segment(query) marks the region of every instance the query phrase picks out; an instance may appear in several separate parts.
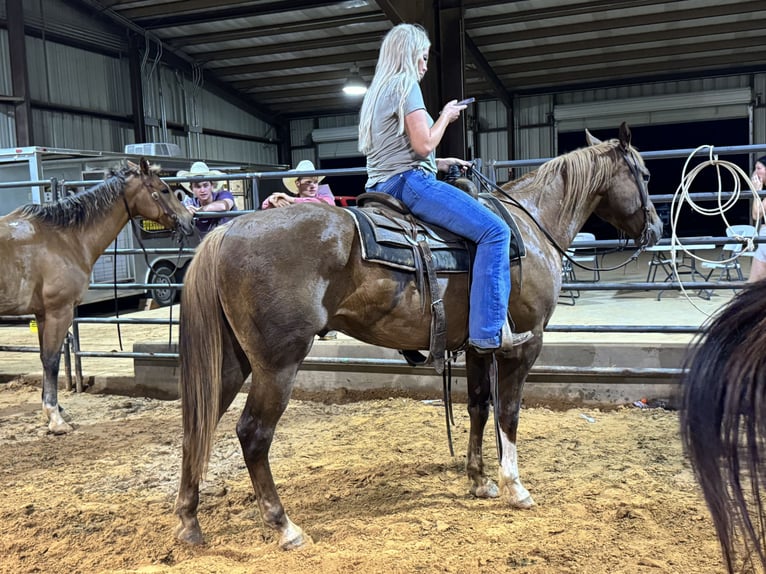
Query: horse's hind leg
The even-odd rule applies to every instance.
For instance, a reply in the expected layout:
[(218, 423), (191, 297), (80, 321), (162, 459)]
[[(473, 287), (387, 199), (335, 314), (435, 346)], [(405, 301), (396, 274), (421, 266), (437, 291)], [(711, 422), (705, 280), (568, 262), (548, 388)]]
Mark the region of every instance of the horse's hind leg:
[(266, 524), (280, 533), (279, 546), (286, 550), (299, 547), (312, 541), (303, 531), (290, 520), (285, 511), (276, 489), (270, 467), (268, 457), (276, 426), (288, 403), (299, 362), (297, 359), (294, 364), (277, 369), (254, 369), (252, 383), (245, 407), (237, 425), (237, 432), (250, 477), (258, 500), (261, 516)]
[(499, 496), (499, 490), (496, 484), (485, 475), (482, 452), (483, 444), (483, 434), (489, 414), (490, 394), (489, 370), (491, 366), (491, 356), (480, 356), (470, 351), (466, 355), (466, 360), (468, 387), (468, 409), (470, 421), (470, 426), (467, 457), (466, 462), (466, 471), (471, 483), (470, 493), (480, 498), (494, 498)]
[(61, 355), (61, 350), (68, 328), (72, 321), (74, 311), (70, 306), (36, 316), (38, 327), (38, 338), (41, 352), (40, 356), (43, 369), (42, 396), (42, 407), (44, 415), (49, 422), (48, 427), (49, 431), (54, 434), (63, 434), (73, 431), (72, 426), (66, 421), (71, 420), (62, 409), (58, 403), (58, 378)]
[[(177, 497), (175, 511), (180, 521), (175, 533), (177, 538), (190, 544), (201, 544), (204, 540), (197, 516), (199, 501), (199, 482), (192, 480), (193, 475), (187, 450), (188, 445), (184, 444), (180, 486)], [(250, 372), (250, 366), (239, 345), (230, 337), (225, 336), (224, 340), (222, 364), (222, 383), (220, 408), (218, 419), (224, 414), (236, 396)]]

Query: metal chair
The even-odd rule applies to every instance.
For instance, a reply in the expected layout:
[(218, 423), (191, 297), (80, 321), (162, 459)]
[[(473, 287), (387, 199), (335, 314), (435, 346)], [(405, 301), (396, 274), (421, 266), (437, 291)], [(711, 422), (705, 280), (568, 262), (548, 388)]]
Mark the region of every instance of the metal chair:
[[(718, 276), (717, 281), (733, 281), (735, 280), (744, 281), (744, 276), (742, 272), (739, 257), (731, 261), (724, 261), (743, 251), (743, 244), (723, 244), (720, 256), (721, 262), (703, 262), (701, 267), (709, 270), (705, 280), (709, 282), (714, 273), (718, 272)], [(726, 233), (728, 237), (757, 237), (757, 232), (755, 227), (751, 225), (735, 225), (727, 229)], [(742, 256), (750, 255), (752, 253), (746, 253)]]
[[(593, 268), (593, 282), (600, 281), (600, 272), (598, 266), (598, 259), (596, 249), (592, 247), (577, 248), (577, 243), (591, 243), (596, 241), (595, 235), (591, 233), (582, 232), (577, 234), (567, 252), (568, 257), (563, 257), (562, 268), (562, 282), (576, 282), (577, 278), (573, 262), (581, 263), (589, 266)], [(560, 297), (571, 299), (571, 303), (573, 306), (580, 295), (579, 290), (573, 290), (567, 289), (561, 291)]]

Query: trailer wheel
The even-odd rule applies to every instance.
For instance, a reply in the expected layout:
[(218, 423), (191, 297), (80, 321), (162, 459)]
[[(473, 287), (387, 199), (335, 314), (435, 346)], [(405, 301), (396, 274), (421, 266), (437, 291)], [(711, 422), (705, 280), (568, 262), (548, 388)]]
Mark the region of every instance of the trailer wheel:
[[(177, 282), (176, 277), (176, 268), (166, 263), (159, 263), (153, 269), (149, 278), (149, 283), (160, 283), (169, 285)], [(155, 288), (150, 290), (150, 296), (159, 306), (168, 306), (174, 303), (180, 291), (170, 287), (164, 287), (162, 288)]]

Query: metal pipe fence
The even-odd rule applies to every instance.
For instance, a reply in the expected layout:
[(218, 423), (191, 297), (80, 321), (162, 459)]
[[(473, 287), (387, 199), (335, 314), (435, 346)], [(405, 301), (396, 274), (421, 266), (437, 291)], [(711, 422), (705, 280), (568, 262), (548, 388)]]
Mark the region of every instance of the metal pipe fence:
[[(82, 371), (81, 358), (111, 358), (161, 360), (178, 359), (178, 353), (153, 353), (116, 351), (104, 352), (82, 350), (79, 326), (85, 324), (162, 324), (170, 326), (179, 324), (179, 319), (74, 317), (72, 333), (68, 335), (63, 350), (67, 367), (68, 387), (71, 388), (71, 354), (75, 359), (75, 374), (78, 391), (82, 391)], [(740, 281), (715, 282), (709, 281), (687, 282), (672, 281), (662, 282), (568, 282), (562, 284), (562, 290), (589, 291), (627, 290), (662, 291), (685, 289), (690, 291), (743, 288), (744, 283)], [(311, 370), (340, 370), (358, 372), (394, 372), (408, 374), (423, 374), (426, 368), (409, 366), (405, 361), (376, 359), (338, 359), (326, 357), (308, 357), (301, 368)], [(639, 369), (616, 367), (590, 367), (546, 366), (533, 368), (530, 376), (563, 375), (590, 375), (616, 377), (678, 377), (681, 369)], [(545, 332), (558, 333), (647, 333), (692, 334), (700, 333), (697, 326), (637, 325), (548, 325)], [(95, 283), (90, 285), (90, 290), (125, 290), (165, 288), (182, 289), (184, 283), (144, 283), (133, 282), (116, 284)], [(258, 197), (258, 182), (262, 180), (284, 178), (285, 171), (233, 174), (217, 177), (205, 176), (204, 180), (252, 180), (254, 197)], [(49, 180), (0, 183), (0, 188), (30, 186), (49, 186), (56, 197), (64, 187), (92, 185), (93, 181), (62, 182), (54, 178)], [(496, 169), (539, 165), (552, 158), (527, 160), (492, 161), (484, 164), (490, 178), (496, 182)], [(194, 248), (166, 248), (126, 249), (122, 248), (108, 251), (119, 256), (142, 254), (194, 254)], [(634, 245), (616, 239), (577, 243), (579, 248), (635, 250)], [(704, 243), (718, 246), (742, 242), (733, 237), (683, 237), (683, 243)], [(766, 150), (766, 145), (716, 147), (716, 154), (760, 153)], [(695, 149), (646, 152), (640, 154), (646, 159), (689, 156)], [(358, 175), (366, 173), (364, 168), (317, 170), (305, 175)], [(688, 194), (695, 202), (730, 197), (732, 192), (717, 194), (707, 192)], [(243, 215), (252, 211), (206, 213), (205, 217), (229, 217)], [(39, 352), (37, 347), (0, 347), (0, 351)], [(674, 195), (655, 195), (650, 198), (656, 203), (671, 202)], [(164, 178), (168, 182), (190, 181), (198, 178), (170, 178)], [(668, 245), (670, 240), (661, 240), (660, 245)], [(464, 364), (456, 364), (456, 369), (464, 369)], [(755, 237), (752, 242), (759, 243), (761, 238)], [(766, 196), (766, 190), (759, 195)]]

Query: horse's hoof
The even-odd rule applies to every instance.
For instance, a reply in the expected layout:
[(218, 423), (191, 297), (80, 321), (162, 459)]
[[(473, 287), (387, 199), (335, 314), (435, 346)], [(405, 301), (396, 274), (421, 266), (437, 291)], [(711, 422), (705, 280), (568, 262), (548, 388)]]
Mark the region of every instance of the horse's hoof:
[(513, 500), (509, 503), (512, 507), (520, 509), (527, 509), (531, 508), (536, 505), (530, 494), (521, 500)]
[(198, 525), (187, 527), (181, 522), (176, 529), (175, 534), (176, 538), (181, 541), (191, 545), (200, 545), (204, 542), (201, 530)]
[(50, 421), (48, 427), (49, 432), (55, 435), (60, 435), (67, 434), (74, 431), (74, 428), (65, 421), (62, 420), (57, 422), (55, 421)]
[(500, 495), (499, 490), (496, 484), (493, 481), (489, 480), (484, 484), (480, 486), (473, 485), (470, 491), (470, 493), (478, 498), (486, 498), (484, 499), (496, 498)]
[(283, 531), (279, 543), (279, 547), (283, 550), (292, 550), (313, 544), (313, 540), (303, 532), (301, 528), (292, 523), (288, 518), (286, 527)]

